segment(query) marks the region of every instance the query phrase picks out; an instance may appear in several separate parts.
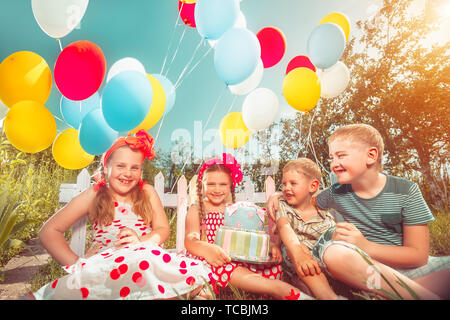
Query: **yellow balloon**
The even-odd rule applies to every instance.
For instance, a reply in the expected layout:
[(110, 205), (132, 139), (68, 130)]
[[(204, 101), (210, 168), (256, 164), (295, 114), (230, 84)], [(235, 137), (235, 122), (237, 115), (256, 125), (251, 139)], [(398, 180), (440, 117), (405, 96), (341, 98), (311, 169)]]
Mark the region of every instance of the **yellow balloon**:
[(20, 51), (12, 54), (3, 60), (0, 66), (0, 99), (10, 108), (19, 101), (30, 100), (45, 104), (50, 94), (52, 83), (52, 75), (49, 66), (42, 57), (35, 53), (27, 51)]
[(49, 110), (43, 105), (34, 101), (21, 101), (12, 106), (6, 116), (4, 122), (4, 127), (6, 136), (13, 146), (21, 151), (29, 153), (34, 153), (39, 152), (49, 147), (53, 142), (56, 136), (57, 131), (55, 119)]
[(182, 2), (190, 4), (195, 3), (196, 3), (196, 0), (179, 0)]
[(141, 129), (146, 131), (153, 127), (160, 119), (164, 113), (166, 102), (166, 98), (165, 93), (163, 87), (159, 81), (153, 76), (147, 73), (147, 76), (151, 83), (153, 91), (152, 103), (148, 113), (146, 117), (137, 127), (130, 131), (130, 133), (135, 133)]
[(301, 68), (296, 68), (290, 71), (286, 76), (283, 83), (283, 94), (289, 105), (290, 105), (297, 110), (307, 112), (315, 107), (320, 97), (321, 89), (319, 78), (315, 72), (308, 68), (300, 67)]
[(343, 13), (335, 12), (327, 15), (320, 21), (319, 25), (325, 23), (334, 23), (341, 27), (346, 37), (346, 40), (348, 40), (350, 32), (350, 22), (346, 15), (343, 14)]
[(241, 112), (232, 112), (225, 116), (221, 121), (219, 128), (220, 137), (224, 145), (229, 148), (238, 148), (248, 142), (251, 135), (251, 131), (247, 128), (244, 122), (243, 117)]
[(95, 156), (89, 154), (84, 151), (80, 144), (78, 136), (78, 131), (73, 128), (69, 128), (60, 133), (56, 138), (53, 144), (52, 149), (52, 153), (55, 160), (61, 167), (68, 169), (75, 170), (83, 168), (89, 165), (93, 161)]

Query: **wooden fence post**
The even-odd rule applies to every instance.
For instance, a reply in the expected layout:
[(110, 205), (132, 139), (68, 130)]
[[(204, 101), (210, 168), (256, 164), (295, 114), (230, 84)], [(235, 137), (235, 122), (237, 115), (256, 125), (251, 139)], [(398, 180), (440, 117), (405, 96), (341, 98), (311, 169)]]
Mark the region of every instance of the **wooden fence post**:
[(188, 204), (187, 185), (187, 181), (184, 175), (178, 180), (177, 187), (177, 217), (176, 240), (176, 251), (181, 253), (185, 249), (184, 245), (185, 231), (185, 222), (187, 211)]

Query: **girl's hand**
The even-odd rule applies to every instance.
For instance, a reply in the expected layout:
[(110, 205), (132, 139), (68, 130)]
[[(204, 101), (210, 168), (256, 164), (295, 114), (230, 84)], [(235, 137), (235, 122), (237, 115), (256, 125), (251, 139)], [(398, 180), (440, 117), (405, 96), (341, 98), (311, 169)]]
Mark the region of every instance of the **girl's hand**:
[(141, 242), (140, 239), (137, 234), (133, 229), (127, 228), (122, 228), (117, 237), (120, 239), (113, 244), (116, 246), (116, 250), (122, 249), (124, 247), (128, 245), (137, 243)]
[(219, 267), (226, 263), (230, 262), (231, 260), (227, 253), (220, 247), (216, 245), (213, 244), (207, 248), (206, 253), (204, 257), (209, 264), (215, 267)]
[(85, 253), (84, 258), (86, 259), (98, 253), (101, 247), (102, 247), (102, 243), (97, 242)]
[(282, 259), (282, 255), (281, 250), (279, 246), (272, 242), (270, 242), (270, 252), (272, 259), (271, 261), (279, 263), (281, 263)]
[(332, 236), (332, 240), (344, 241), (355, 245), (359, 248), (364, 250), (365, 247), (368, 241), (364, 236), (357, 228), (356, 226), (351, 223), (345, 222), (336, 223), (336, 228)]

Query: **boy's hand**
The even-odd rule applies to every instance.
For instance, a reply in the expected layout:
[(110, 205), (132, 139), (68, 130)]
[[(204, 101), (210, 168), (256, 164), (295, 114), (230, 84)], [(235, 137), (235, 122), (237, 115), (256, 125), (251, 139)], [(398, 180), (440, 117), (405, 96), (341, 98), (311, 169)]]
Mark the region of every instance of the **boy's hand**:
[(273, 220), (272, 221), (276, 222), (276, 214), (278, 210), (278, 201), (281, 196), (282, 198), (282, 194), (280, 193), (273, 193), (269, 198), (266, 203), (266, 207), (268, 214), (269, 218)]
[(271, 240), (270, 245), (270, 253), (272, 258), (271, 261), (279, 263), (281, 263), (282, 259), (282, 255), (280, 247), (273, 242)]
[(302, 277), (318, 275), (321, 273), (321, 269), (319, 265), (317, 260), (313, 258), (310, 254), (306, 255), (305, 253), (300, 253), (302, 254), (296, 254), (296, 256), (294, 264), (297, 274), (301, 276)]
[(355, 225), (351, 223), (345, 222), (336, 223), (336, 228), (332, 237), (332, 240), (336, 240), (343, 241), (356, 245), (359, 249), (364, 249), (368, 241)]
[(206, 248), (204, 257), (209, 264), (215, 267), (219, 267), (226, 263), (230, 262), (231, 260), (227, 253), (220, 247), (218, 245), (212, 244)]

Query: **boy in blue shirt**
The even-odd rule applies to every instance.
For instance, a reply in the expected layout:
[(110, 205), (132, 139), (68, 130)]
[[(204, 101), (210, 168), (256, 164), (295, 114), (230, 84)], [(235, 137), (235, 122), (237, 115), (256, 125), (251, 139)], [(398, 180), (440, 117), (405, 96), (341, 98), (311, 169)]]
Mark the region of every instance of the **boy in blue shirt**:
[[(386, 297), (382, 289), (391, 292), (391, 288), (363, 258), (361, 254), (369, 258), (400, 294), (404, 298), (412, 298), (409, 292), (396, 282), (399, 277), (423, 299), (431, 299), (448, 298), (450, 287), (450, 256), (442, 257), (429, 257), (429, 233), (427, 224), (434, 219), (416, 183), (400, 178), (388, 175), (382, 172), (382, 157), (384, 146), (382, 138), (378, 131), (370, 125), (356, 124), (342, 127), (336, 130), (328, 140), (331, 170), (336, 174), (338, 182), (321, 192), (316, 198), (316, 205), (321, 209), (335, 209), (345, 222), (338, 222), (335, 227), (321, 237), (312, 254), (326, 269), (331, 276), (351, 286), (371, 291)], [(276, 202), (273, 197), (268, 203), (269, 215), (273, 216), (272, 212)]]

